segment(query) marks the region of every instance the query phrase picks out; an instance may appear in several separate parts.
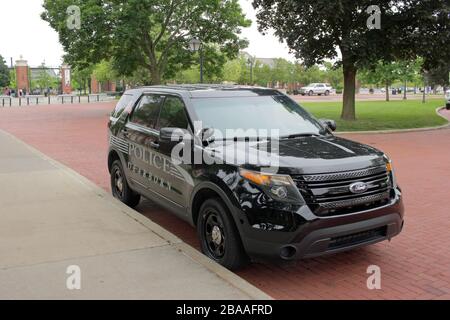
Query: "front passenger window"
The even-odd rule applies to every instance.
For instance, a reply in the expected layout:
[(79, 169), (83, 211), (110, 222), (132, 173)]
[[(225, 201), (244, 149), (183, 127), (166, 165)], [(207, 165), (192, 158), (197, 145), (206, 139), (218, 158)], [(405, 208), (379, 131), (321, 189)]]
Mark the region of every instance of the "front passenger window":
[(186, 115), (185, 108), (184, 104), (180, 98), (174, 97), (167, 97), (161, 110), (160, 118), (159, 122), (158, 129), (163, 128), (168, 128), (170, 127), (175, 128), (188, 129), (188, 120)]
[(131, 117), (131, 122), (143, 126), (150, 128), (155, 129), (156, 127), (161, 105), (163, 98), (158, 95), (144, 95), (138, 105), (134, 111)]

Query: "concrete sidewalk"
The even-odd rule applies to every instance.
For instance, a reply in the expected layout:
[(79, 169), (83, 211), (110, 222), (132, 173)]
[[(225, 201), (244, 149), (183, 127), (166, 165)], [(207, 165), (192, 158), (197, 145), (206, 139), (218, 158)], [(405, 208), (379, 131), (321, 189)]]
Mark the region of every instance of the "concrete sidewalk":
[[(117, 201), (104, 191), (73, 171), (50, 159), (4, 132), (0, 132), (0, 299), (242, 299), (269, 299), (271, 298), (234, 274), (214, 263), (170, 233), (133, 210)], [(81, 270), (81, 290), (68, 290), (66, 284), (68, 278), (67, 269), (71, 265), (79, 266)]]

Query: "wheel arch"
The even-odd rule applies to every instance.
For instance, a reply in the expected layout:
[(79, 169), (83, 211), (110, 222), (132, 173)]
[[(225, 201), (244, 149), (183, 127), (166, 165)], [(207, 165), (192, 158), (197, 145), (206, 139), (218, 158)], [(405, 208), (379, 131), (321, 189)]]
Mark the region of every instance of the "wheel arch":
[(112, 164), (117, 160), (122, 161), (122, 157), (121, 159), (119, 152), (113, 149), (111, 149), (108, 154), (108, 170), (110, 174), (111, 172)]
[(223, 189), (213, 182), (208, 181), (204, 182), (195, 188), (190, 204), (190, 211), (193, 225), (196, 226), (201, 205), (208, 199), (213, 198), (219, 198), (225, 205), (229, 213), (232, 217), (239, 231), (240, 227), (239, 219), (236, 215), (237, 204), (232, 202), (232, 198), (234, 201), (234, 196), (230, 191), (228, 195)]

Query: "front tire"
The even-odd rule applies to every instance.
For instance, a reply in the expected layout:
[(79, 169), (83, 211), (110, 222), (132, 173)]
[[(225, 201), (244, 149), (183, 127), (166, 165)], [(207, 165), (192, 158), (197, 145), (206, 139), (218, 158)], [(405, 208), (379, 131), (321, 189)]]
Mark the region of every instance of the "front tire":
[(325, 94), (325, 96), (329, 96), (330, 95), (330, 91), (326, 91)]
[(311, 96), (315, 95), (314, 94), (314, 92), (313, 91), (309, 91), (308, 95)]
[(113, 196), (130, 207), (134, 208), (140, 203), (141, 196), (132, 190), (129, 186), (127, 182), (123, 167), (120, 160), (117, 160), (113, 162), (111, 169), (111, 188)]
[(248, 264), (249, 259), (244, 249), (237, 229), (235, 223), (220, 199), (209, 199), (201, 206), (197, 223), (197, 231), (201, 244), (202, 252), (210, 258), (228, 269), (233, 270), (239, 269)]

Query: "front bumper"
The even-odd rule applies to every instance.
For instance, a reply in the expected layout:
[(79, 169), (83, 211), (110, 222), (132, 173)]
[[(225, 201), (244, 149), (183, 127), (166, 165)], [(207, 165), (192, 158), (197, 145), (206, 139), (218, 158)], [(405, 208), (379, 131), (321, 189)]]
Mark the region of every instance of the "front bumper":
[(396, 196), (385, 206), (361, 212), (344, 215), (328, 217), (317, 217), (307, 208), (303, 207), (300, 213), (304, 222), (295, 231), (289, 232), (258, 230), (248, 225), (240, 229), (244, 247), (250, 256), (261, 256), (271, 258), (281, 258), (287, 260), (307, 258), (336, 253), (364, 246), (391, 239), (396, 236), (402, 231), (404, 222), (404, 208), (400, 192), (396, 190)]

